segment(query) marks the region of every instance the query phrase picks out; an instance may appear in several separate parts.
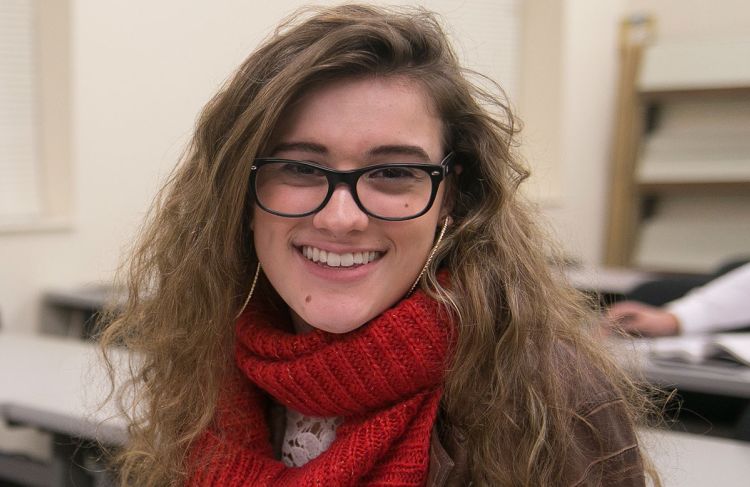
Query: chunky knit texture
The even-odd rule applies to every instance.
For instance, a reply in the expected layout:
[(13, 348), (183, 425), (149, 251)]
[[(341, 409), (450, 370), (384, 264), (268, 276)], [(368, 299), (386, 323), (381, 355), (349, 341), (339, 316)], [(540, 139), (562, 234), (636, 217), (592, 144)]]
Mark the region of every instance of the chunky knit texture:
[[(350, 333), (338, 335), (317, 330), (298, 336), (289, 332), (287, 312), (253, 306), (237, 322), (236, 366), (239, 372), (221, 397), (214, 426), (205, 432), (191, 452), (190, 459), (192, 472), (188, 484), (194, 486), (355, 486), (416, 486), (425, 484), (429, 460), (430, 435), (436, 417), (450, 344), (449, 322), (443, 308), (422, 293), (418, 292), (364, 326)], [(302, 467), (289, 468), (274, 458), (266, 416), (269, 397), (281, 404), (309, 416), (343, 418), (336, 431), (336, 439), (326, 451)]]

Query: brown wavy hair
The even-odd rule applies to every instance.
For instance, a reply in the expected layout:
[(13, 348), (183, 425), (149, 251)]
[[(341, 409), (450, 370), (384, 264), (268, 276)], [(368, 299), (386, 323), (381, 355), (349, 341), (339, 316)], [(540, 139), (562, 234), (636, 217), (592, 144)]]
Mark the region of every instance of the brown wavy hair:
[[(267, 41), (251, 54), (201, 113), (190, 146), (158, 196), (122, 273), (128, 289), (128, 302), (115, 313), (100, 337), (104, 350), (117, 343), (135, 352), (140, 361), (128, 383), (118, 391), (122, 408), (129, 416), (129, 442), (117, 458), (122, 485), (181, 485), (186, 478), (186, 451), (213, 419), (220, 383), (231, 368), (234, 318), (246, 294), (256, 266), (250, 222), (253, 197), (248, 186), (250, 162), (265, 151), (283, 112), (311, 88), (327, 81), (356, 76), (402, 76), (422, 84), (444, 122), (446, 143), (463, 170), (450, 184), (452, 225), (422, 281), (422, 288), (451, 307), (458, 325), (457, 349), (447, 376), (442, 408), (444, 420), (464, 433), (471, 476), (477, 485), (557, 486), (575, 442), (570, 421), (576, 416), (571, 400), (572, 392), (607, 377), (608, 386), (627, 400), (629, 420), (636, 422), (647, 403), (628, 377), (616, 367), (587, 331), (593, 321), (588, 301), (566, 284), (554, 259), (555, 249), (539, 229), (537, 212), (519, 195), (518, 187), (529, 175), (515, 153), (516, 122), (501, 92), (491, 93), (479, 87), (477, 75), (461, 67), (435, 15), (421, 9), (389, 9), (358, 4), (321, 9), (305, 9), (285, 21)], [(451, 288), (441, 287), (435, 276), (439, 269), (449, 269)], [(257, 292), (274, 292), (266, 282)]]

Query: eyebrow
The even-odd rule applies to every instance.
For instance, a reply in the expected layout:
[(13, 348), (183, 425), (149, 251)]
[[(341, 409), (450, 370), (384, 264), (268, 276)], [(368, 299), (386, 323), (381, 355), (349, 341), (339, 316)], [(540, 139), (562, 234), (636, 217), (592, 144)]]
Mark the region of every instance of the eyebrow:
[[(415, 157), (423, 161), (430, 161), (430, 157), (424, 149), (415, 145), (393, 144), (391, 145), (383, 145), (375, 147), (367, 151), (366, 155), (371, 158), (379, 156), (398, 155), (409, 157)], [(328, 149), (323, 145), (311, 142), (283, 142), (274, 146), (272, 153), (287, 151), (298, 151), (324, 155), (329, 153)]]
[(295, 151), (308, 152), (316, 154), (327, 154), (328, 152), (327, 148), (323, 145), (309, 142), (290, 142), (286, 143), (280, 143), (275, 146), (272, 151), (273, 154), (284, 151)]
[(418, 146), (410, 145), (382, 145), (374, 148), (368, 151), (368, 155), (372, 157), (374, 156), (393, 155), (401, 155), (411, 157), (416, 157), (424, 161), (429, 161), (430, 157), (424, 149)]

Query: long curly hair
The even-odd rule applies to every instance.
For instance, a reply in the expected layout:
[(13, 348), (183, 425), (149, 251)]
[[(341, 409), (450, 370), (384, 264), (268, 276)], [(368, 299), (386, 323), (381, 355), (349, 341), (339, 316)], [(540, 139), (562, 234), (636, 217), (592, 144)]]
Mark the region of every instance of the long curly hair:
[[(461, 67), (435, 15), (422, 9), (393, 9), (360, 5), (348, 5), (322, 9), (306, 8), (285, 21), (268, 40), (249, 56), (203, 111), (184, 156), (160, 192), (120, 275), (129, 290), (126, 304), (113, 312), (100, 338), (104, 351), (113, 345), (127, 346), (139, 360), (127, 384), (118, 390), (121, 408), (129, 419), (129, 443), (116, 457), (122, 485), (181, 485), (187, 472), (186, 453), (214, 416), (220, 385), (232, 365), (233, 323), (256, 269), (251, 222), (254, 199), (248, 184), (252, 159), (264, 153), (284, 111), (313, 87), (338, 78), (372, 76), (402, 76), (422, 84), (444, 123), (446, 143), (463, 169), (450, 183), (452, 225), (421, 282), (422, 289), (451, 308), (457, 324), (457, 347), (446, 380), (441, 414), (466, 437), (468, 465), (476, 485), (557, 486), (574, 442), (571, 420), (576, 416), (571, 404), (571, 392), (603, 378), (626, 400), (628, 419), (636, 423), (648, 404), (632, 381), (614, 364), (589, 333), (593, 320), (590, 303), (564, 281), (550, 240), (540, 230), (538, 213), (519, 195), (519, 186), (529, 175), (515, 152), (516, 122), (501, 91), (483, 89), (487, 81)], [(450, 272), (450, 287), (442, 287), (435, 275), (444, 268)], [(274, 292), (266, 282), (257, 292)]]

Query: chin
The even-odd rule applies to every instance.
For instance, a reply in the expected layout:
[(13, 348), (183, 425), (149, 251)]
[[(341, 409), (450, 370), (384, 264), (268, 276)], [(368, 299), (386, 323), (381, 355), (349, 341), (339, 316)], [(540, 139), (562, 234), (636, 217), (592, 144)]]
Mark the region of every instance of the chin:
[(298, 316), (311, 327), (330, 333), (337, 334), (344, 334), (355, 330), (361, 327), (378, 315), (379, 313), (373, 311), (368, 313), (363, 311), (361, 307), (351, 310), (346, 307), (336, 306), (332, 306), (322, 312), (317, 313), (313, 310), (305, 310), (308, 312), (298, 313)]
[(316, 329), (335, 334), (343, 334), (356, 330), (377, 317), (395, 305), (405, 292), (394, 286), (390, 291), (396, 292), (383, 293), (368, 287), (364, 289), (319, 289), (306, 293), (297, 293), (289, 296), (286, 302), (291, 309), (294, 318), (298, 319), (305, 324)]
[(311, 327), (333, 334), (344, 334), (355, 330), (361, 327), (370, 320), (364, 318), (344, 319), (340, 315), (335, 317), (305, 320)]
[(353, 331), (359, 328), (366, 323), (340, 323), (332, 324), (328, 323), (330, 324), (318, 326), (312, 325), (315, 328), (328, 333), (335, 334), (345, 334)]

